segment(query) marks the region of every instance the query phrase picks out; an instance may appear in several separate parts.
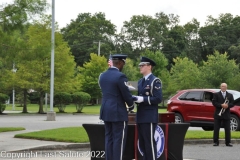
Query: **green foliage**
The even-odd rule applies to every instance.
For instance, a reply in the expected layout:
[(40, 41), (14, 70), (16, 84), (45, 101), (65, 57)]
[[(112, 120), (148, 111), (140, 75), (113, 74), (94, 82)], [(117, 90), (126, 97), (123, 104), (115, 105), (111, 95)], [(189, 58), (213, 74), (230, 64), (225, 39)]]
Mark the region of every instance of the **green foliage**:
[[(71, 51), (75, 58), (75, 60), (78, 66), (83, 66), (84, 63), (88, 61), (90, 57), (90, 53), (97, 53), (98, 49), (98, 43), (100, 41), (104, 43), (101, 46), (101, 55), (103, 55), (108, 56), (106, 55), (110, 53), (110, 51), (114, 50), (114, 46), (112, 45), (111, 36), (113, 36), (114, 35), (116, 26), (115, 25), (111, 23), (111, 21), (106, 19), (104, 13), (99, 12), (92, 15), (90, 14), (92, 13), (82, 13), (78, 15), (76, 19), (71, 21), (71, 23), (61, 30), (64, 38), (68, 43), (71, 47)], [(94, 44), (94, 42), (98, 42), (97, 43)]]
[(103, 56), (98, 56), (97, 54), (91, 53), (90, 55), (91, 59), (90, 62), (85, 62), (83, 66), (84, 67), (80, 67), (80, 82), (82, 87), (81, 88), (82, 91), (87, 93), (90, 94), (93, 99), (96, 99), (101, 97), (101, 93), (100, 88), (98, 82), (99, 76), (102, 72), (106, 70), (108, 66), (107, 61), (107, 59)]
[(231, 89), (240, 91), (240, 85), (239, 81), (240, 79), (240, 72), (239, 72), (231, 78), (229, 78), (228, 83), (228, 88)]
[(54, 103), (58, 108), (60, 113), (63, 113), (65, 109), (67, 104), (69, 104), (72, 100), (71, 94), (70, 93), (62, 92), (58, 92), (60, 93), (56, 93), (54, 96)]
[[(32, 89), (39, 93), (39, 113), (43, 113), (43, 98), (45, 93), (48, 92), (49, 93), (50, 84), (51, 60), (51, 44), (49, 40), (51, 39), (51, 16), (42, 16), (39, 21), (34, 21), (34, 23), (27, 28), (26, 33), (18, 38), (18, 44), (27, 49), (21, 49), (16, 52), (16, 63), (17, 72), (13, 75), (11, 70), (8, 70), (7, 75), (9, 88), (14, 86), (20, 90), (27, 90)], [(54, 88), (55, 92), (72, 92), (79, 89), (79, 82), (77, 79), (78, 77), (74, 75), (76, 69), (76, 65), (74, 61), (74, 57), (71, 55), (70, 50), (67, 44), (63, 39), (61, 34), (59, 32), (55, 32), (55, 52), (54, 65), (56, 69), (54, 71)]]
[(5, 110), (6, 106), (5, 104), (6, 102), (9, 98), (6, 94), (0, 93), (0, 114)]
[[(193, 130), (188, 130), (186, 134), (185, 139), (212, 139), (213, 133), (213, 131), (209, 131)], [(231, 132), (231, 138), (236, 139), (240, 139), (240, 135), (239, 132)], [(220, 131), (219, 133), (219, 137), (220, 139), (224, 139), (225, 137), (225, 133), (224, 131)]]
[(141, 54), (141, 56), (145, 56), (149, 58), (154, 60), (157, 65), (153, 68), (153, 71), (152, 71), (154, 75), (159, 76), (165, 76), (163, 75), (162, 75), (162, 71), (166, 69), (167, 64), (168, 66), (168, 61), (164, 54), (163, 53), (158, 51), (154, 52), (150, 51), (151, 50), (147, 50)]
[(213, 55), (211, 55), (207, 56), (208, 60), (204, 62), (203, 61), (203, 65), (201, 68), (202, 75), (201, 76), (204, 81), (204, 86), (210, 88), (219, 88), (219, 85), (224, 82), (228, 83), (234, 77), (239, 73), (239, 68), (236, 64), (234, 60), (228, 60), (228, 56), (227, 53), (221, 54), (217, 51), (215, 51)]
[(3, 29), (5, 31), (10, 32), (17, 29), (23, 29), (24, 24), (28, 21), (32, 19), (32, 17), (36, 16), (43, 13), (48, 7), (46, 0), (14, 0), (14, 3), (0, 6), (0, 11), (1, 9), (0, 16), (0, 25)]
[(88, 93), (82, 92), (75, 92), (77, 93), (73, 93), (72, 96), (72, 102), (75, 103), (76, 107), (77, 113), (81, 113), (84, 106), (90, 101), (91, 97)]
[(3, 132), (16, 131), (25, 130), (25, 128), (21, 127), (0, 127), (0, 133)]
[(197, 64), (185, 57), (186, 58), (180, 58), (178, 57), (173, 60), (174, 64), (175, 63), (172, 67), (170, 72), (171, 76), (170, 77), (170, 84), (168, 90), (170, 93), (174, 93), (178, 90), (196, 88), (201, 88), (201, 73), (199, 69)]
[(43, 140), (54, 141), (65, 142), (80, 143), (84, 143), (89, 142), (89, 139), (87, 134), (84, 128), (82, 127), (68, 127), (66, 128), (60, 128), (48, 130), (45, 130), (33, 132), (18, 134), (17, 134), (13, 137), (18, 138), (23, 138), (34, 139)]
[[(44, 130), (40, 131), (25, 133), (17, 134), (13, 137), (18, 138), (24, 138), (31, 139), (46, 140), (64, 142), (83, 143), (89, 142), (89, 139), (87, 133), (83, 127), (68, 127), (66, 128), (60, 128), (48, 130)], [(213, 131), (189, 130), (188, 130), (186, 134), (185, 139), (212, 139)], [(231, 132), (231, 137), (234, 139), (240, 139), (240, 135), (239, 132)], [(224, 131), (220, 131), (219, 138), (223, 139), (225, 135), (224, 136)]]
[(233, 51), (228, 49), (233, 45), (239, 44), (238, 43), (240, 36), (239, 32), (240, 24), (240, 18), (237, 14), (234, 18), (232, 14), (228, 13), (223, 13), (225, 14), (220, 14), (218, 18), (214, 18), (214, 17), (210, 15), (206, 21), (205, 26), (200, 28), (199, 33), (203, 46), (202, 45), (203, 48), (202, 55), (204, 59), (206, 59), (208, 54), (212, 53), (216, 50), (220, 52), (219, 53), (223, 54), (230, 51), (229, 55), (231, 55), (231, 58), (236, 58), (238, 57), (230, 52)]
[(139, 70), (136, 66), (135, 68), (133, 61), (131, 59), (127, 58), (126, 60), (126, 64), (124, 66), (122, 71), (127, 77), (129, 82), (130, 81), (137, 81), (139, 78)]

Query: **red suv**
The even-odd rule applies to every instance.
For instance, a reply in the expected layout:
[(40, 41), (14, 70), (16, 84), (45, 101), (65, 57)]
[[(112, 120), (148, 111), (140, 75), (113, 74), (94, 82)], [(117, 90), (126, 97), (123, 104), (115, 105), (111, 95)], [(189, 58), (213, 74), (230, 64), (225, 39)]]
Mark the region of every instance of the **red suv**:
[[(178, 91), (176, 95), (175, 95), (169, 100), (168, 101), (167, 111), (170, 112), (175, 112), (175, 123), (179, 123), (184, 122), (190, 123), (190, 126), (195, 127), (201, 127), (205, 130), (213, 130), (213, 123), (214, 119), (213, 119), (215, 108), (212, 104), (213, 93), (218, 92), (221, 90), (219, 89), (191, 89), (187, 90), (182, 90)], [(233, 131), (239, 131), (240, 129), (240, 92), (233, 90), (226, 90), (230, 93), (233, 94), (235, 106), (230, 109), (231, 117), (230, 124), (232, 132)]]

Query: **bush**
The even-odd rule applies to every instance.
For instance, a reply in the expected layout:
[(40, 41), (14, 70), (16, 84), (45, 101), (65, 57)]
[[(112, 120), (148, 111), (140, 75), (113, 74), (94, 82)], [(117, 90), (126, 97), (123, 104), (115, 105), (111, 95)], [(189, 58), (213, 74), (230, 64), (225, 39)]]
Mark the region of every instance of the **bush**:
[(9, 99), (8, 95), (1, 93), (0, 94), (0, 114), (3, 113), (4, 109), (5, 111), (6, 105), (7, 104), (5, 104), (8, 99)]
[(76, 106), (77, 113), (81, 113), (84, 106), (88, 103), (91, 98), (91, 97), (88, 93), (82, 92), (77, 92), (73, 94), (72, 95), (72, 101)]
[(71, 98), (71, 94), (69, 93), (63, 92), (59, 92), (61, 93), (58, 93), (54, 95), (54, 102), (55, 106), (57, 106), (59, 110), (59, 112), (63, 113), (65, 109), (66, 105), (70, 103), (72, 99)]

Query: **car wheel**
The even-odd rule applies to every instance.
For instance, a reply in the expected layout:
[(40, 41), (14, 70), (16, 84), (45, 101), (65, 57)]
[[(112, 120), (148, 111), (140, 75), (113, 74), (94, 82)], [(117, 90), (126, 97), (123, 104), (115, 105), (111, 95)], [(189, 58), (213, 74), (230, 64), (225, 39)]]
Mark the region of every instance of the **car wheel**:
[(206, 126), (201, 128), (205, 131), (211, 131), (215, 128), (212, 127)]
[(235, 115), (231, 114), (230, 119), (230, 127), (231, 131), (239, 131), (240, 129), (239, 118)]
[(175, 113), (175, 123), (183, 123), (183, 118), (181, 114), (177, 113)]

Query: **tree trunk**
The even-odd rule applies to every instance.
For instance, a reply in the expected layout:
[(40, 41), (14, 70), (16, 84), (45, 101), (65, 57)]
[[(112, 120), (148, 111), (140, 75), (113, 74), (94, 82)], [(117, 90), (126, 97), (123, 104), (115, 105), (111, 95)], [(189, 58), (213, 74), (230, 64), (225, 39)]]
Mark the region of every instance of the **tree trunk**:
[(24, 89), (23, 92), (24, 97), (23, 102), (23, 108), (22, 113), (28, 113), (27, 108), (27, 89)]
[(43, 114), (44, 113), (43, 108), (44, 94), (45, 93), (41, 91), (40, 93), (39, 106), (39, 112), (37, 113)]

